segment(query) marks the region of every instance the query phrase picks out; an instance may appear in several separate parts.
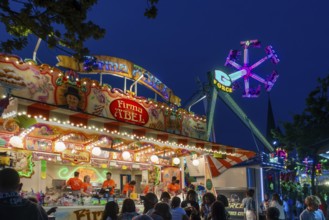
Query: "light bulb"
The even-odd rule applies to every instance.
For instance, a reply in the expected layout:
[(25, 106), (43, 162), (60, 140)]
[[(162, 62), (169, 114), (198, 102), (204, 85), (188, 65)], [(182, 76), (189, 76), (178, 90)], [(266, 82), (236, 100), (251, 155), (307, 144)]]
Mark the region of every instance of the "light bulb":
[(19, 136), (12, 136), (9, 141), (9, 144), (13, 146), (14, 147), (19, 148), (23, 148), (23, 141), (21, 137)]
[(98, 147), (94, 147), (92, 150), (92, 154), (96, 156), (100, 156), (102, 152), (100, 148)]
[(125, 160), (130, 160), (131, 155), (130, 152), (126, 151), (125, 150), (122, 154), (122, 158)]
[(180, 164), (180, 159), (178, 157), (174, 157), (176, 158), (173, 158), (173, 163), (176, 165)]
[(55, 144), (55, 151), (59, 152), (63, 152), (66, 148), (65, 144), (61, 141), (57, 141)]
[(152, 155), (150, 159), (152, 163), (153, 162), (154, 163), (158, 163), (159, 161), (159, 159), (157, 155)]
[(200, 163), (198, 159), (194, 159), (192, 162), (193, 165), (195, 166), (199, 166)]

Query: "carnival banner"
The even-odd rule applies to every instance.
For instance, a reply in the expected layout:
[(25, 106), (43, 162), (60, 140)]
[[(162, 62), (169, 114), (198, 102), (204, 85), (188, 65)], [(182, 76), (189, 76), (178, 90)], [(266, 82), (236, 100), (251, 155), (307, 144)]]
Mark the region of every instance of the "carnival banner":
[[(100, 85), (98, 81), (92, 80), (85, 78), (80, 78), (78, 73), (71, 70), (64, 72), (61, 70), (45, 64), (37, 65), (31, 61), (23, 62), (19, 57), (0, 54), (0, 84), (11, 88), (15, 88), (12, 93), (18, 97), (42, 103), (48, 104), (50, 108), (59, 108), (68, 109), (77, 112), (85, 113), (143, 126), (154, 129), (204, 140), (206, 139), (206, 119), (185, 110), (152, 100), (147, 99), (142, 97), (138, 97), (131, 93), (125, 93), (119, 89), (115, 89), (106, 84)], [(158, 92), (163, 91), (167, 91), (162, 96), (168, 96), (168, 99), (176, 99), (171, 90), (162, 84), (153, 77), (142, 79), (148, 85), (158, 88)], [(115, 72), (126, 73), (133, 78), (137, 71), (130, 73), (131, 68), (139, 69), (146, 76), (141, 68), (125, 63), (119, 63), (110, 68)]]

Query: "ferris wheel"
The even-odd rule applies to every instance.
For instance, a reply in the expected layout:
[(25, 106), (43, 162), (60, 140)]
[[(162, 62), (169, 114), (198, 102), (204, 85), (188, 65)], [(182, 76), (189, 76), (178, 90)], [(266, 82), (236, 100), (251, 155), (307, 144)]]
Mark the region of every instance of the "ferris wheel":
[(225, 66), (230, 66), (238, 70), (228, 75), (233, 84), (233, 89), (237, 89), (238, 85), (236, 81), (243, 78), (244, 82), (244, 91), (242, 96), (249, 98), (254, 98), (259, 96), (261, 90), (261, 86), (254, 88), (250, 88), (250, 79), (255, 80), (263, 84), (266, 91), (269, 92), (274, 85), (279, 75), (274, 69), (271, 74), (264, 78), (255, 73), (254, 74), (254, 69), (264, 63), (265, 61), (270, 60), (276, 65), (280, 61), (276, 53), (270, 45), (265, 48), (266, 56), (259, 60), (253, 64), (249, 64), (249, 47), (258, 48), (262, 47), (260, 41), (256, 40), (250, 40), (246, 41), (241, 41), (240, 44), (243, 48), (243, 65), (238, 64), (237, 61), (238, 56), (241, 55), (241, 52), (237, 50), (230, 50), (230, 51), (225, 63)]

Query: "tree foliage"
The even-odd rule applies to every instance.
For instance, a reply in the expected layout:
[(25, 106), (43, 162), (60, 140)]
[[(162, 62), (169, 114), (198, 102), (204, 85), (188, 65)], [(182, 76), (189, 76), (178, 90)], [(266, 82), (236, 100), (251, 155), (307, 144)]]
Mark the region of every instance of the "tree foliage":
[(314, 90), (310, 92), (306, 100), (306, 106), (302, 113), (294, 115), (292, 122), (287, 122), (283, 124), (284, 129), (284, 133), (278, 132), (279, 131), (274, 132), (276, 137), (280, 143), (284, 145), (287, 150), (291, 150), (296, 149), (299, 155), (302, 157), (316, 153), (321, 146), (317, 144), (329, 138), (329, 74), (327, 77), (322, 79), (318, 79), (318, 84)]
[(306, 106), (302, 113), (294, 115), (292, 122), (287, 122), (283, 124), (284, 132), (275, 131), (274, 134), (284, 148), (285, 147), (288, 151), (296, 149), (301, 160), (307, 156), (313, 159), (313, 164), (311, 170), (311, 179), (312, 193), (315, 194), (315, 182), (314, 182), (316, 171), (315, 166), (319, 161), (318, 150), (323, 147), (321, 143), (329, 139), (329, 74), (326, 78), (318, 79), (318, 84), (314, 90), (310, 92), (306, 100)]
[[(27, 46), (28, 42), (28, 36), (32, 34), (46, 42), (48, 47), (52, 48), (59, 45), (63, 46), (72, 50), (76, 57), (80, 58), (90, 52), (84, 45), (85, 41), (89, 39), (99, 39), (105, 37), (105, 29), (87, 19), (87, 12), (99, 1), (95, 0), (0, 0), (0, 20), (5, 26), (6, 30), (10, 36), (6, 41), (0, 43), (0, 51), (11, 53), (15, 50), (21, 50)], [(147, 0), (147, 7), (144, 15), (149, 18), (154, 18), (158, 15), (156, 5), (159, 0)]]

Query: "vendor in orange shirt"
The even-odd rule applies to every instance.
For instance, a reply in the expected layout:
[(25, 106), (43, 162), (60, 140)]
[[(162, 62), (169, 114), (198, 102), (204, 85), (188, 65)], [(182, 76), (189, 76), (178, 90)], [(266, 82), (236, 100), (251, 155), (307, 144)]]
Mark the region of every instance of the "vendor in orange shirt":
[(107, 172), (107, 175), (106, 173), (107, 180), (104, 181), (102, 187), (104, 190), (108, 189), (109, 191), (109, 195), (113, 195), (114, 194), (114, 190), (116, 186), (116, 184), (114, 180), (112, 179), (111, 178), (112, 174), (111, 172)]
[(130, 181), (129, 183), (127, 182), (124, 186), (122, 192), (123, 195), (127, 195), (127, 193), (129, 194), (135, 191), (135, 189), (136, 181), (134, 180)]
[(70, 186), (72, 191), (76, 192), (80, 192), (81, 187), (82, 183), (82, 182), (79, 178), (79, 172), (75, 171), (77, 172), (74, 172), (74, 177), (70, 178), (67, 182), (65, 186), (64, 185), (63, 189), (69, 186)]
[(90, 181), (90, 177), (91, 176), (88, 175), (84, 176), (84, 181), (81, 186), (81, 194), (84, 196), (91, 196), (92, 194), (92, 189), (93, 189), (91, 184)]
[(170, 194), (175, 196), (177, 195), (179, 190), (180, 190), (179, 184), (177, 184), (177, 177), (175, 176), (172, 177), (172, 182), (168, 184), (167, 189)]
[(143, 190), (143, 194), (146, 195), (149, 191), (150, 193), (150, 186), (148, 185), (146, 185)]

